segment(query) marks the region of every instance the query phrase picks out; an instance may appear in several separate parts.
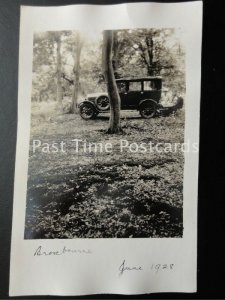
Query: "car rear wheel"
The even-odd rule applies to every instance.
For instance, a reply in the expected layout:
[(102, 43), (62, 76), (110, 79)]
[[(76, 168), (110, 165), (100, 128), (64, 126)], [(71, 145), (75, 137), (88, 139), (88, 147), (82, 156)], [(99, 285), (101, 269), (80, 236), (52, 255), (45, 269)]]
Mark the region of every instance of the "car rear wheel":
[(87, 120), (95, 118), (97, 115), (98, 114), (92, 105), (88, 103), (85, 103), (81, 105), (79, 109), (80, 116), (84, 119)]
[(156, 115), (156, 111), (157, 109), (156, 104), (152, 101), (147, 101), (147, 102), (142, 104), (140, 108), (140, 113), (143, 118), (148, 119), (152, 118)]

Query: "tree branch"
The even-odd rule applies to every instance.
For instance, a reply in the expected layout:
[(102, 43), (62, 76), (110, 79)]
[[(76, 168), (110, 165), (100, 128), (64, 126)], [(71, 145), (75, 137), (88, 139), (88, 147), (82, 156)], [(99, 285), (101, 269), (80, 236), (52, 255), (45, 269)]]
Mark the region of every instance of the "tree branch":
[(72, 85), (74, 84), (74, 80), (71, 79), (67, 77), (66, 76), (63, 72), (62, 74), (62, 78), (67, 81)]

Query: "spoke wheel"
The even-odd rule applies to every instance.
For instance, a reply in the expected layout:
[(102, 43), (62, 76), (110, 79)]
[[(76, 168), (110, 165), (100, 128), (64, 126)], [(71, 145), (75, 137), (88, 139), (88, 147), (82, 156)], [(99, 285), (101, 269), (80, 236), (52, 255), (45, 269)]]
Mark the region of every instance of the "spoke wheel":
[(156, 107), (155, 103), (151, 102), (153, 103), (149, 103), (143, 104), (141, 108), (140, 109), (140, 113), (143, 118), (148, 119), (153, 118), (156, 114)]
[(98, 109), (103, 111), (108, 110), (110, 105), (109, 102), (109, 98), (106, 96), (101, 96), (97, 98), (96, 101), (96, 105)]
[(80, 107), (80, 115), (83, 119), (88, 120), (88, 119), (92, 119), (96, 116), (96, 112), (92, 105), (87, 103), (83, 104)]

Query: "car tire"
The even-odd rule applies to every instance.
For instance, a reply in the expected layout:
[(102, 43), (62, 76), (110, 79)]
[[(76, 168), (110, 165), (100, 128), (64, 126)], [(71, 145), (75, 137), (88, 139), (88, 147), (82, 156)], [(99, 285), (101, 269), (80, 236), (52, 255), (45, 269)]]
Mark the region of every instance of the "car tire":
[(96, 101), (95, 101), (97, 109), (99, 109), (101, 111), (105, 111), (109, 110), (110, 106), (109, 99), (107, 96), (102, 96), (104, 95), (100, 96), (97, 99), (96, 97)]
[(157, 106), (155, 102), (150, 100), (149, 101), (145, 101), (140, 107), (140, 111), (139, 109), (140, 114), (143, 118), (148, 119), (152, 118), (156, 115), (157, 111)]
[(94, 119), (97, 115), (98, 113), (93, 106), (89, 103), (83, 103), (85, 104), (81, 104), (79, 108), (79, 112), (81, 117), (85, 120)]

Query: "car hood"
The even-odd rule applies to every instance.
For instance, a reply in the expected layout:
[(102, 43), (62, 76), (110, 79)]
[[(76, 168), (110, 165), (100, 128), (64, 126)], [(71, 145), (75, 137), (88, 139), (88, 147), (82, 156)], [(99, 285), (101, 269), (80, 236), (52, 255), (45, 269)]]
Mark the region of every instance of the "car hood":
[(100, 96), (108, 96), (108, 94), (103, 92), (98, 92), (100, 93), (95, 93), (87, 94), (87, 98), (96, 98)]

